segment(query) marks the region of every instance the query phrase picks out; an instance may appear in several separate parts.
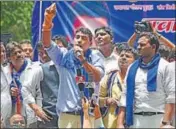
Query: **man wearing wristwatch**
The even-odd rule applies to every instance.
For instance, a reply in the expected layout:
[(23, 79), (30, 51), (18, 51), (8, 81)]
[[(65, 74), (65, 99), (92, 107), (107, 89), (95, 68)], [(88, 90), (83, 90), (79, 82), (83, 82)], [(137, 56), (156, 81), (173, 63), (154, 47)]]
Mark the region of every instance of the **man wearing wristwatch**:
[(175, 84), (173, 80), (169, 70), (167, 70), (167, 65), (169, 64), (165, 59), (161, 58), (157, 51), (159, 47), (159, 42), (157, 37), (151, 33), (143, 32), (145, 33), (141, 33), (138, 42), (138, 47), (140, 58), (133, 63), (129, 68), (126, 75), (126, 82), (124, 90), (121, 97), (120, 104), (120, 109), (118, 117), (118, 128), (122, 128), (124, 123), (124, 117), (126, 113), (126, 117), (125, 124), (131, 128), (163, 128), (168, 127), (171, 123), (174, 113), (175, 107)]
[(76, 30), (74, 37), (74, 45), (73, 49), (69, 50), (62, 48), (58, 47), (55, 43), (51, 41), (51, 30), (53, 25), (52, 22), (56, 12), (56, 7), (55, 3), (49, 7), (45, 10), (45, 14), (43, 26), (43, 44), (46, 49), (48, 54), (56, 66), (59, 72), (60, 77), (59, 75), (60, 84), (58, 92), (58, 97), (56, 107), (59, 117), (58, 124), (60, 128), (80, 128), (81, 126), (81, 116), (80, 118), (81, 112), (81, 93), (75, 79), (77, 77), (78, 73), (77, 74), (77, 69), (81, 69), (81, 75), (85, 76), (85, 81), (88, 82), (90, 77), (89, 75), (91, 74), (91, 81), (94, 83), (99, 83), (104, 74), (104, 70), (103, 61), (101, 57), (99, 56), (102, 54), (95, 53), (89, 49), (92, 43), (92, 35), (91, 31), (87, 28), (80, 28)]

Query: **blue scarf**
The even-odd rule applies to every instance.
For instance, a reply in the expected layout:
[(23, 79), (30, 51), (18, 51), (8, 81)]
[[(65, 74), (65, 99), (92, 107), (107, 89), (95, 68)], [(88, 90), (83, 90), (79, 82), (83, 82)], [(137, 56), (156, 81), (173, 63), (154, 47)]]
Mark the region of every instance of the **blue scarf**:
[[(70, 50), (69, 50), (63, 58), (62, 63), (61, 61), (61, 66), (66, 67), (64, 68), (71, 69), (76, 75), (75, 70), (75, 69), (80, 67), (81, 66), (82, 66), (81, 62), (75, 57), (74, 50), (72, 49)], [(91, 60), (90, 56), (92, 51), (90, 50), (92, 49), (88, 49), (85, 53), (85, 57), (86, 59), (90, 64)]]
[[(25, 69), (28, 63), (27, 60), (25, 60), (23, 65), (22, 65), (20, 69), (17, 73), (13, 73), (13, 70), (11, 74), (13, 79), (15, 80), (11, 82), (10, 87), (10, 88), (15, 87), (16, 87), (16, 86), (17, 84), (17, 86), (19, 93), (20, 98), (21, 102), (23, 99), (21, 93), (22, 84), (21, 83), (19, 79), (20, 79), (20, 76), (21, 74)], [(12, 103), (15, 104), (16, 104), (17, 100), (17, 97), (12, 97)], [(15, 84), (16, 82), (16, 85)]]
[(156, 54), (152, 59), (150, 63), (148, 64), (147, 65), (142, 63), (142, 58), (140, 58), (134, 62), (129, 70), (129, 72), (127, 78), (127, 87), (126, 104), (126, 122), (127, 126), (129, 126), (133, 125), (133, 110), (134, 102), (133, 104), (134, 99), (135, 83), (136, 74), (138, 67), (142, 68), (143, 69), (148, 70), (147, 77), (147, 90), (150, 92), (155, 92), (156, 90), (156, 82), (157, 76), (158, 66), (160, 59), (160, 55), (158, 54)]

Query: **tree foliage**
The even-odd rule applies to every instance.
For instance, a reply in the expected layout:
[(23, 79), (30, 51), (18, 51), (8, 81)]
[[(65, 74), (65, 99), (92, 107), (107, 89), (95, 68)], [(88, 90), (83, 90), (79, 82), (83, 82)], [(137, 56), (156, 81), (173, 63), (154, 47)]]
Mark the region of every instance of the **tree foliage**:
[(12, 40), (19, 41), (23, 39), (31, 39), (31, 22), (32, 10), (34, 2), (32, 1), (1, 1), (1, 34), (6, 33), (11, 33), (12, 35)]

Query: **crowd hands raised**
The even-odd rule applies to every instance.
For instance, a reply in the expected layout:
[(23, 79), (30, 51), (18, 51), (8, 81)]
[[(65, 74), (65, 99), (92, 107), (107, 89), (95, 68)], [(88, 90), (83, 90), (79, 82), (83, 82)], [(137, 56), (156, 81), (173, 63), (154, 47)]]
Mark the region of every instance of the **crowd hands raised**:
[[(113, 31), (108, 27), (101, 27), (96, 29), (94, 36), (88, 28), (81, 27), (76, 30), (73, 44), (67, 42), (65, 37), (56, 34), (51, 40), (51, 31), (54, 26), (52, 21), (56, 13), (56, 5), (53, 4), (45, 10), (43, 26), (42, 30), (43, 34), (43, 40), (37, 44), (40, 61), (33, 62), (33, 50), (30, 41), (24, 40), (20, 43), (12, 41), (5, 46), (1, 41), (1, 127), (4, 128), (86, 128), (151, 128), (174, 128), (175, 106), (175, 45), (167, 39), (151, 28), (151, 33), (144, 29), (143, 32), (135, 32), (126, 43), (121, 43), (115, 44), (113, 41)], [(97, 48), (91, 48), (93, 37), (97, 45)], [(137, 41), (137, 49), (134, 48), (135, 41)]]

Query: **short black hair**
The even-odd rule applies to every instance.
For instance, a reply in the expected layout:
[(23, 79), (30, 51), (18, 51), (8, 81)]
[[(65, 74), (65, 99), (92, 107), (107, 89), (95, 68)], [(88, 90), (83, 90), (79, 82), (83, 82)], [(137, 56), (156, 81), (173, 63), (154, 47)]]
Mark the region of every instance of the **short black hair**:
[(92, 40), (92, 36), (93, 38), (92, 31), (91, 33), (90, 29), (83, 27), (81, 27), (77, 29), (75, 33), (82, 32), (84, 34), (88, 35), (90, 40), (91, 42)]
[(160, 43), (157, 36), (153, 33), (151, 32), (142, 32), (139, 36), (139, 38), (144, 37), (144, 36), (148, 38), (149, 40), (150, 45), (151, 45), (155, 44), (156, 46), (155, 52), (157, 52), (159, 48), (160, 44)]
[(132, 53), (135, 60), (139, 57), (138, 53), (137, 49), (136, 51), (133, 47), (128, 46), (128, 43), (124, 42), (123, 42), (120, 47), (119, 54), (123, 51), (127, 52), (131, 52)]
[(166, 46), (164, 44), (160, 44), (158, 51), (160, 53), (161, 57), (168, 58), (170, 51), (170, 49)]
[(111, 28), (103, 26), (104, 27), (100, 27), (96, 29), (95, 30), (95, 34), (98, 32), (96, 31), (103, 30), (109, 34), (112, 40), (113, 36), (113, 33)]
[(63, 45), (66, 49), (68, 46), (68, 42), (66, 38), (64, 36), (60, 35), (54, 35), (52, 38), (53, 42), (54, 41), (58, 40), (62, 42)]
[(23, 50), (20, 43), (19, 43), (15, 41), (10, 41), (12, 42), (7, 43), (6, 47), (6, 51), (7, 57), (10, 57), (13, 52), (14, 52), (15, 48), (19, 48), (19, 49)]
[(37, 48), (38, 50), (42, 48), (44, 48), (42, 41), (39, 41), (37, 44)]
[(168, 57), (168, 60), (170, 63), (170, 59), (174, 58), (175, 60), (176, 58), (176, 53), (175, 48), (171, 50)]
[(122, 50), (126, 47), (128, 46), (127, 42), (118, 42), (114, 44), (114, 48), (115, 47), (118, 54), (122, 51), (120, 50)]
[(23, 39), (25, 40), (20, 41), (20, 44), (31, 44), (31, 41), (27, 39)]

